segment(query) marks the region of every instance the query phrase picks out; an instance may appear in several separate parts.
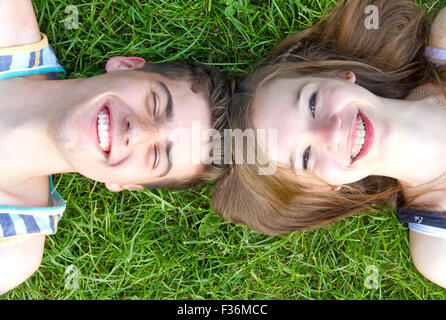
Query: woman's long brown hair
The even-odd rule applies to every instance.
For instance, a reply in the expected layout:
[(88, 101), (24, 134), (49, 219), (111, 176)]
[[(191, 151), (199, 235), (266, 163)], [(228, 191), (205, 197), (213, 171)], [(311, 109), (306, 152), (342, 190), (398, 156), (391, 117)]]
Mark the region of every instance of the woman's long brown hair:
[[(252, 102), (257, 90), (273, 79), (292, 78), (338, 70), (354, 71), (357, 79), (356, 83), (381, 97), (403, 99), (417, 86), (435, 81), (441, 82), (435, 67), (424, 57), (424, 47), (429, 34), (430, 22), (423, 9), (412, 1), (396, 0), (372, 0), (366, 1), (348, 0), (342, 2), (330, 11), (327, 16), (314, 26), (291, 36), (278, 45), (270, 56), (260, 61), (252, 72), (238, 79), (236, 89), (227, 112), (230, 127), (244, 130), (252, 127), (250, 119)], [(276, 234), (311, 228), (316, 228), (363, 211), (373, 211), (389, 204), (394, 208), (401, 199), (401, 187), (395, 179), (378, 176), (370, 176), (360, 181), (344, 186), (340, 191), (311, 193), (304, 191), (306, 187), (291, 169), (279, 168), (274, 175), (259, 175), (259, 164), (232, 164), (226, 175), (217, 183), (212, 196), (214, 210), (224, 218), (235, 223), (243, 223), (265, 234)], [(375, 5), (379, 13), (379, 29), (367, 29), (364, 22), (367, 16), (364, 8), (369, 5)], [(247, 141), (240, 147), (233, 144), (233, 153), (242, 152), (246, 160)]]

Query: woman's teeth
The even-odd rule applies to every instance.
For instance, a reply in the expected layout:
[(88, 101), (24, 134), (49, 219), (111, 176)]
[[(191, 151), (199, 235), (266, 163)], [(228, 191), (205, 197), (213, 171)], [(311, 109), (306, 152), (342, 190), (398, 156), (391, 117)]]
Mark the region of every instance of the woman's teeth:
[(361, 151), (363, 147), (365, 141), (366, 133), (364, 122), (360, 115), (358, 115), (357, 122), (357, 134), (352, 151), (351, 159), (352, 157), (352, 159), (356, 158)]
[(104, 111), (101, 111), (98, 116), (97, 124), (97, 128), (99, 140), (99, 144), (101, 148), (104, 152), (109, 152), (110, 150), (110, 141), (109, 124), (110, 122), (108, 113)]

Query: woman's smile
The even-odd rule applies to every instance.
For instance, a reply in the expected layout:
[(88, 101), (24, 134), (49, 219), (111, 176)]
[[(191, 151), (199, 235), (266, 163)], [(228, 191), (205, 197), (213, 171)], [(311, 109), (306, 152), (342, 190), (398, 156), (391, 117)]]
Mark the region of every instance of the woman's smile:
[(352, 147), (351, 156), (352, 160), (351, 164), (363, 158), (368, 154), (372, 147), (374, 139), (374, 128), (371, 122), (365, 115), (365, 114), (360, 111), (359, 110), (356, 121), (356, 125), (352, 126), (357, 130), (353, 130), (352, 142)]

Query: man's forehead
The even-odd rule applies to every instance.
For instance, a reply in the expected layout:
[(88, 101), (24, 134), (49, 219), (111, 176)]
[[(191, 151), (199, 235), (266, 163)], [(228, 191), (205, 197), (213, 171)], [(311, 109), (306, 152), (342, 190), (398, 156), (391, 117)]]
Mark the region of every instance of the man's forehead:
[[(168, 125), (168, 134), (167, 138), (171, 144), (170, 160), (172, 164), (172, 174), (174, 174), (176, 168), (188, 170), (190, 175), (193, 175), (207, 160), (210, 151), (212, 147), (211, 143), (212, 139), (218, 132), (211, 127), (211, 115), (207, 101), (200, 95), (194, 94), (190, 90), (187, 95), (176, 95), (172, 91), (173, 107), (173, 118)], [(183, 175), (188, 172), (182, 172)]]
[(209, 103), (205, 97), (201, 94), (195, 93), (189, 88), (182, 86), (170, 86), (166, 84), (167, 87), (170, 92), (172, 99), (176, 123), (176, 126), (179, 126), (183, 128), (196, 129), (193, 125), (195, 122), (195, 126), (199, 123), (201, 129), (204, 130), (209, 129), (211, 125), (211, 115)]
[(175, 75), (171, 76), (165, 75), (161, 73), (154, 72), (143, 69), (135, 69), (130, 71), (133, 72), (139, 76), (147, 79), (148, 80), (152, 80), (159, 81), (169, 86), (169, 87), (187, 89), (191, 90), (192, 85), (192, 81), (189, 75), (181, 72), (181, 69)]
[[(206, 155), (209, 155), (210, 153), (221, 140), (220, 135), (217, 130), (210, 128), (208, 121), (204, 127), (200, 121), (192, 121), (190, 128), (177, 128), (172, 130), (169, 135), (169, 139), (172, 143), (172, 147), (170, 155), (173, 164), (200, 164), (206, 161)], [(214, 141), (219, 139), (220, 141)]]
[(169, 141), (169, 150), (168, 154), (171, 165), (169, 172), (165, 177), (167, 179), (174, 179), (177, 177), (192, 177), (200, 172), (207, 157), (205, 156), (212, 147), (210, 142), (212, 134), (211, 121), (211, 114), (208, 101), (202, 94), (193, 92), (190, 80), (186, 77), (178, 79), (170, 79), (165, 76), (155, 73), (144, 71), (144, 77), (152, 81), (157, 83), (167, 91), (170, 97), (172, 106), (172, 119), (165, 123), (166, 137), (166, 141)]

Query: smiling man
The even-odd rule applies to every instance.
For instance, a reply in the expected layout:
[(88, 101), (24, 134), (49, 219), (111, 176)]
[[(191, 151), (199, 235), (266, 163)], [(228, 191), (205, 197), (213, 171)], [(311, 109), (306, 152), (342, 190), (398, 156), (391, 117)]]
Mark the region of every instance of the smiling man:
[[(209, 149), (209, 130), (212, 126), (214, 107), (219, 107), (221, 102), (210, 101), (207, 97), (215, 79), (211, 78), (204, 67), (187, 65), (183, 63), (162, 66), (148, 65), (143, 59), (135, 58), (116, 57), (109, 60), (106, 67), (108, 73), (94, 78), (42, 82), (43, 89), (34, 83), (22, 79), (19, 87), (12, 83), (9, 92), (15, 87), (21, 91), (28, 87), (33, 94), (42, 96), (39, 102), (46, 101), (37, 114), (26, 116), (35, 125), (30, 125), (29, 129), (35, 128), (33, 135), (42, 138), (34, 142), (36, 153), (40, 154), (42, 149), (53, 150), (51, 169), (57, 172), (78, 172), (94, 180), (104, 183), (110, 190), (137, 189), (147, 185), (158, 185), (177, 188), (177, 184), (188, 185), (198, 179), (207, 179), (205, 167), (200, 158), (193, 154), (195, 150), (201, 153)], [(162, 74), (163, 68), (174, 68), (178, 74), (176, 79)], [(200, 77), (205, 86), (191, 81), (191, 77)], [(128, 68), (140, 68), (136, 70), (121, 70)], [(153, 72), (152, 67), (161, 69)], [(46, 155), (42, 160), (47, 164)], [(30, 106), (24, 101), (25, 108)], [(16, 110), (19, 114), (25, 110)]]
[(0, 266), (0, 294), (8, 291), (27, 279), (38, 267), (42, 258), (45, 236), (56, 232), (58, 223), (66, 204), (53, 187), (49, 177), (56, 173), (76, 172), (101, 183), (113, 191), (159, 187), (176, 189), (213, 181), (218, 178), (223, 169), (221, 163), (208, 161), (219, 157), (215, 152), (221, 148), (220, 141), (211, 138), (215, 129), (222, 132), (225, 127), (224, 111), (229, 95), (228, 78), (216, 68), (180, 62), (153, 64), (136, 57), (114, 57), (107, 62), (105, 74), (91, 78), (53, 81), (56, 73), (64, 73), (47, 42), (47, 38), (40, 33), (30, 0), (0, 0), (0, 124), (0, 151), (2, 158), (0, 165)]

